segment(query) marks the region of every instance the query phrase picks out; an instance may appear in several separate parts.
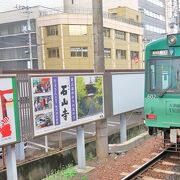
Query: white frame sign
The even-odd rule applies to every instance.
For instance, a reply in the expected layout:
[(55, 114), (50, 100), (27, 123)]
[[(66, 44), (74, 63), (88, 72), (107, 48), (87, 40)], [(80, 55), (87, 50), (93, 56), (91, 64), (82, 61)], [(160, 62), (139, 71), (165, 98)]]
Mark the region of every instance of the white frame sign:
[(74, 75), (59, 76), (55, 75), (55, 76), (42, 75), (38, 76), (30, 76), (31, 95), (32, 109), (32, 118), (33, 122), (34, 136), (39, 136), (44, 135), (65, 129), (88, 123), (94, 121), (104, 118), (104, 104), (103, 81), (103, 75), (84, 75), (72, 76)]
[(14, 77), (10, 77), (0, 76), (0, 147), (19, 142), (20, 138), (19, 125), (18, 116), (18, 112), (16, 92), (16, 78)]

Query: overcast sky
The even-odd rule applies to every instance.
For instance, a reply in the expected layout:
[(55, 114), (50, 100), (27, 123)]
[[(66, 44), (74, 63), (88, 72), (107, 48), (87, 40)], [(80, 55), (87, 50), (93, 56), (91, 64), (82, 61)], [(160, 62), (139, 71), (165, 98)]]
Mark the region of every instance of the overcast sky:
[[(16, 5), (26, 5), (26, 1), (27, 2), (29, 6), (35, 6), (39, 5), (47, 7), (63, 7), (63, 0), (0, 0), (0, 12), (8, 11), (14, 9), (15, 9)], [(138, 0), (129, 0), (131, 1), (123, 0), (103, 0), (103, 3), (104, 9), (108, 9), (114, 7), (116, 7), (123, 4), (123, 6), (127, 6), (134, 9), (138, 9)], [(131, 2), (130, 4), (128, 3)], [(92, 0), (88, 0), (90, 1)]]
[[(16, 8), (14, 7), (17, 5), (26, 5), (26, 0), (0, 0), (0, 12), (11, 10)], [(29, 6), (33, 6), (40, 5), (48, 7), (61, 7), (62, 5), (62, 0), (27, 0), (29, 5)]]

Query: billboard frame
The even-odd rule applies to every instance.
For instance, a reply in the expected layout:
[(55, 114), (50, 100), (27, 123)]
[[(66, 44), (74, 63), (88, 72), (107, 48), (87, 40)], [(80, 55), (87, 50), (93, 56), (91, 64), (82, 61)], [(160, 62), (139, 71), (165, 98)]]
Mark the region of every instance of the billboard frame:
[(15, 131), (15, 137), (13, 137), (16, 139), (11, 141), (11, 142), (0, 144), (0, 147), (4, 147), (10, 145), (15, 144), (20, 142), (20, 128), (19, 117), (18, 104), (17, 89), (17, 82), (16, 75), (14, 74), (7, 74), (5, 75), (1, 74), (0, 77), (0, 79), (11, 79), (11, 83), (13, 90), (13, 105), (14, 121), (14, 126), (13, 131)]
[[(96, 119), (88, 119), (87, 121), (83, 120), (80, 120), (80, 122), (73, 122), (73, 124), (69, 126), (64, 126), (56, 128), (58, 129), (54, 128), (54, 129), (47, 132), (46, 133), (38, 134), (35, 133), (35, 125), (33, 111), (35, 110), (31, 109), (30, 112), (30, 122), (33, 134), (33, 138), (43, 136), (54, 133), (58, 132), (72, 128), (80, 126), (94, 122), (104, 119), (105, 119), (105, 113), (104, 88), (104, 74), (102, 73), (87, 73), (89, 74), (81, 73), (66, 73), (68, 74), (62, 73), (55, 73), (51, 74), (47, 73), (48, 74), (29, 74), (28, 76), (28, 80), (29, 92), (30, 104), (32, 108), (34, 107), (33, 104), (33, 99), (32, 84), (31, 80), (32, 78), (36, 78), (51, 77), (49, 78), (56, 77), (68, 77), (72, 76), (76, 77), (85, 76), (101, 76), (102, 78), (102, 88), (103, 96), (102, 94), (103, 101), (103, 105), (102, 103), (103, 109), (102, 117), (100, 117)], [(78, 121), (78, 118), (77, 119)]]

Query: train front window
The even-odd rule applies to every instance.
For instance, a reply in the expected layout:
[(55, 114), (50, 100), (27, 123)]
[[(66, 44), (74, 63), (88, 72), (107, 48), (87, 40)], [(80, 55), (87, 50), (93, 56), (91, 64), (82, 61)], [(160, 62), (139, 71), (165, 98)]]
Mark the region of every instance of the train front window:
[(165, 60), (159, 59), (161, 60), (150, 60), (148, 63), (148, 85), (147, 83), (148, 92), (157, 93), (180, 93), (179, 75), (180, 61), (180, 60), (174, 59)]

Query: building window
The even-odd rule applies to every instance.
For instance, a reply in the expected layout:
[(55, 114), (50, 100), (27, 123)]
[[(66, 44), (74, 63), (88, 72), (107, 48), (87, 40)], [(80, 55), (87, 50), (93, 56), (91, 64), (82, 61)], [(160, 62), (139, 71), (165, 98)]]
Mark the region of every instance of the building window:
[(145, 27), (146, 30), (149, 31), (155, 32), (161, 34), (165, 33), (165, 29), (160, 28), (146, 24)]
[(164, 16), (150, 11), (146, 9), (142, 9), (144, 10), (144, 14), (151, 17), (165, 22), (165, 17)]
[(88, 48), (86, 47), (71, 47), (70, 49), (71, 57), (88, 57)]
[(130, 51), (130, 54), (131, 60), (136, 60), (134, 61), (139, 60), (139, 52), (137, 51)]
[(87, 26), (85, 25), (69, 25), (69, 35), (79, 36), (86, 35), (87, 35)]
[(150, 2), (160, 7), (164, 7), (164, 4), (159, 0), (147, 0)]
[(109, 48), (105, 48), (104, 51), (104, 58), (107, 59), (111, 58), (111, 49)]
[(55, 47), (56, 48), (47, 48), (48, 54), (48, 58), (55, 58), (59, 57), (59, 48)]
[(115, 38), (117, 39), (126, 40), (126, 33), (122, 31), (115, 30)]
[(130, 37), (130, 41), (133, 42), (138, 42), (139, 40), (138, 39), (138, 35), (136, 34), (132, 34), (131, 32)]
[(47, 26), (46, 28), (47, 32), (47, 36), (54, 36), (58, 35), (58, 26), (56, 25), (52, 26)]
[(126, 50), (122, 50), (118, 49), (116, 51), (116, 59), (126, 59)]
[(103, 31), (104, 37), (110, 37), (110, 29), (108, 28), (103, 28)]

